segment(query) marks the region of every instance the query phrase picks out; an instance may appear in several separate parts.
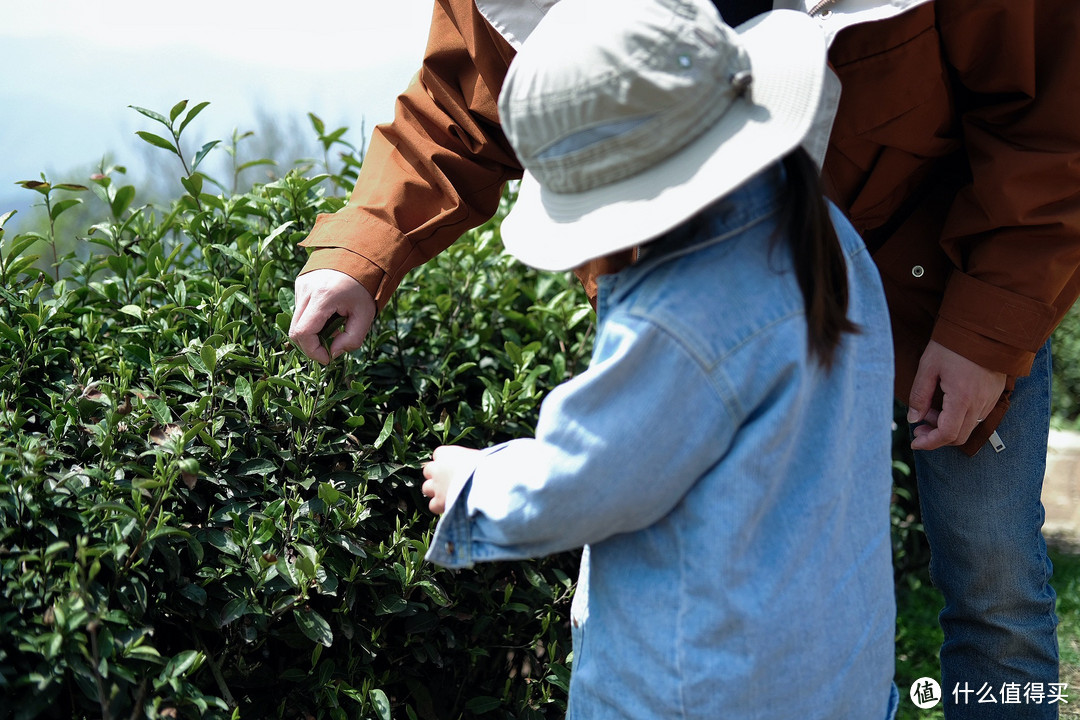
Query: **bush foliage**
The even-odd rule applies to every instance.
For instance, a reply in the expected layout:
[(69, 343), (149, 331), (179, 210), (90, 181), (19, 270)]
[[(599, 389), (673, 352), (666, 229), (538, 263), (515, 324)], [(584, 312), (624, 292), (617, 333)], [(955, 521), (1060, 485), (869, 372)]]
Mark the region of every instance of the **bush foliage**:
[[(40, 229), (3, 238), (10, 212), (0, 218), (0, 718), (401, 718), (437, 720), (462, 717), (543, 718), (563, 716), (571, 657), (567, 620), (576, 555), (448, 572), (422, 562), (435, 523), (419, 491), (421, 465), (439, 443), (484, 446), (532, 431), (542, 395), (587, 365), (593, 329), (591, 309), (571, 276), (532, 272), (501, 253), (498, 216), (412, 275), (378, 319), (363, 350), (323, 367), (306, 360), (287, 340), (294, 279), (306, 256), (297, 246), (321, 213), (339, 210), (362, 162), (340, 129), (310, 118), (325, 155), (269, 181), (238, 192), (241, 176), (267, 159), (241, 160), (242, 134), (186, 152), (189, 125), (207, 105), (180, 102), (167, 115), (139, 108), (151, 127), (139, 136), (172, 157), (181, 172), (174, 199), (152, 204), (123, 179), (124, 167), (103, 166), (83, 184), (23, 181), (42, 202)], [(927, 557), (902, 410), (894, 450), (893, 549), (901, 596), (924, 580)], [(1058, 406), (1075, 419), (1073, 364), (1060, 363)], [(198, 169), (215, 148), (229, 153), (231, 176), (223, 183)], [(1074, 356), (1076, 316), (1071, 314), (1059, 332), (1068, 358)]]
[[(340, 209), (360, 162), (341, 136), (311, 117), (326, 150), (341, 150), (337, 169), (314, 175), (312, 163), (244, 192), (233, 192), (198, 169), (216, 141), (186, 153), (189, 124), (205, 106), (181, 102), (167, 114), (138, 109), (148, 120), (143, 139), (175, 157), (181, 175), (175, 199), (158, 207), (142, 203), (137, 187), (123, 184), (123, 167), (103, 167), (83, 184), (25, 181), (44, 206), (42, 229), (5, 238), (0, 281), (0, 718), (353, 718), (558, 717), (564, 712), (570, 645), (566, 618), (576, 560), (572, 555), (450, 573), (422, 561), (434, 522), (419, 491), (421, 463), (444, 441), (482, 446), (530, 431), (542, 393), (587, 364), (592, 313), (571, 277), (530, 272), (500, 253), (496, 219), (417, 272), (377, 321), (364, 350), (323, 367), (306, 360), (287, 340), (293, 281), (306, 256), (295, 244), (312, 228), (316, 214)], [(85, 198), (95, 198), (104, 215), (73, 231), (78, 245), (66, 252), (58, 223)], [(261, 162), (233, 163), (237, 173)]]

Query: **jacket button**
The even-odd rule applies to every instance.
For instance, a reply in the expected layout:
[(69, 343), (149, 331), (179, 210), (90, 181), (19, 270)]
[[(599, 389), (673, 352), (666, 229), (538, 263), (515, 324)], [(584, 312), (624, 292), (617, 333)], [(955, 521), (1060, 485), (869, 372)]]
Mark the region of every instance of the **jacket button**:
[(914, 265), (911, 271), (912, 275), (916, 278), (921, 278), (925, 273), (923, 266), (919, 265)]

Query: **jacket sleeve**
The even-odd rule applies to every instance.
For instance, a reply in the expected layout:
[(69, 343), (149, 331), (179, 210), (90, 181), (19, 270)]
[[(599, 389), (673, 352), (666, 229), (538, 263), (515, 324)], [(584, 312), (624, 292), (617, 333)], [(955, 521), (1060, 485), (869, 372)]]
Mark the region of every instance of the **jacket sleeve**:
[(1014, 375), (1026, 375), (1036, 353), (1080, 293), (1080, 91), (1080, 5), (1073, 0), (938, 0), (937, 8), (942, 44), (952, 73), (972, 179), (955, 197), (941, 237), (942, 247), (957, 268), (948, 282), (932, 338), (983, 366)]
[(311, 233), (300, 245), (313, 250), (302, 272), (323, 268), (337, 269), (357, 279), (371, 292), (381, 310), (406, 273), (439, 253), (465, 233), (495, 215), (505, 182), (521, 176), (520, 166), (498, 123), (497, 96), (514, 51), (479, 14), (472, 0), (436, 0), (423, 66), (397, 102), (393, 122), (375, 128), (357, 182), (346, 207), (335, 213), (319, 216)]
[(583, 373), (552, 390), (542, 404), (535, 438), (514, 439), (481, 455), (471, 476), (454, 479), (448, 492), (447, 508), (430, 543), (427, 559), (446, 567), (467, 567), (479, 562), (537, 557), (575, 548), (653, 525), (669, 513), (728, 450), (742, 421), (734, 389), (708, 373), (691, 351), (654, 323), (630, 315), (610, 316), (597, 340), (596, 361)]

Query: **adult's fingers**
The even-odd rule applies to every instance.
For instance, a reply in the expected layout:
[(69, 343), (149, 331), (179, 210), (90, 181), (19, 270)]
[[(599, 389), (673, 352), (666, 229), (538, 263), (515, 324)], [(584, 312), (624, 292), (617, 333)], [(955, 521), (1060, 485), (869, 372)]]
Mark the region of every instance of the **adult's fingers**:
[[(371, 295), (358, 281), (343, 273), (334, 270), (320, 269), (298, 276), (295, 285), (296, 308), (290, 327), (290, 338), (308, 357), (324, 364), (343, 352), (359, 348), (370, 327), (376, 311), (375, 302)], [(333, 339), (329, 354), (319, 336), (327, 322), (336, 313), (346, 319), (344, 330)]]

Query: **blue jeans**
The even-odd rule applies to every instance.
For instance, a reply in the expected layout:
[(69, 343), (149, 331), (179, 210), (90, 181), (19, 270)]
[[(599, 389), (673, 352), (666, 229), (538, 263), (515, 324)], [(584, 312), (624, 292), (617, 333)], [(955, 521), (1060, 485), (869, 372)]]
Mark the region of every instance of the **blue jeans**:
[[(930, 574), (946, 601), (939, 620), (945, 635), (940, 655), (942, 688), (946, 719), (1011, 719), (1038, 720), (1058, 717), (1058, 704), (1025, 702), (1024, 688), (1030, 683), (1058, 683), (1059, 666), (1056, 634), (1055, 593), (1049, 583), (1052, 571), (1041, 529), (1045, 514), (1041, 499), (1049, 427), (1051, 358), (1049, 342), (1038, 352), (1030, 376), (1018, 379), (1010, 408), (997, 432), (1006, 446), (999, 454), (988, 444), (973, 458), (952, 447), (914, 453), (923, 519), (931, 549)], [(1003, 702), (1007, 688), (1016, 691), (1015, 684), (1019, 686), (1019, 704)]]

